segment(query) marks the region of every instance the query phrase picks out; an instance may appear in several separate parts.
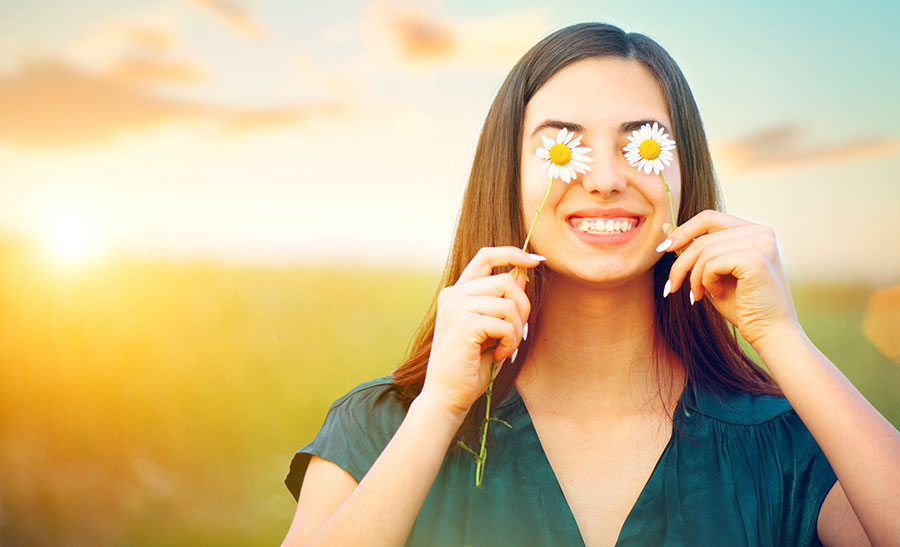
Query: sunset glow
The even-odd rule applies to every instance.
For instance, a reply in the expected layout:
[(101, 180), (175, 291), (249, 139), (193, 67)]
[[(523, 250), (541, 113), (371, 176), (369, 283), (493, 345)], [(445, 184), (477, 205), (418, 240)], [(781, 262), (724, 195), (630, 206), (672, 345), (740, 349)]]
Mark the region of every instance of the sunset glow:
[(107, 247), (96, 226), (91, 223), (90, 219), (71, 216), (61, 216), (52, 220), (43, 230), (40, 235), (42, 241), (52, 258), (57, 262), (70, 265), (81, 265), (96, 261), (106, 253)]

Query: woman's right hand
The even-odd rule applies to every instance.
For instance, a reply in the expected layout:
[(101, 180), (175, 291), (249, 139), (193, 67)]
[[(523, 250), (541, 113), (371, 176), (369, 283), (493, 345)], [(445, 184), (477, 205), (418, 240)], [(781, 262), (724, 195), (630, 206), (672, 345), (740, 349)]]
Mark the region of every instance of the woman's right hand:
[[(494, 360), (501, 364), (514, 353), (522, 338), (523, 329), (530, 312), (530, 303), (524, 291), (526, 280), (522, 270), (515, 278), (512, 272), (490, 275), (494, 267), (517, 266), (521, 269), (536, 267), (545, 258), (529, 254), (516, 247), (482, 247), (468, 264), (455, 284), (444, 288), (439, 294), (434, 336), (421, 397), (429, 398), (445, 407), (453, 415), (464, 417), (472, 405), (486, 390), (491, 377), (491, 365)], [(493, 351), (484, 351), (495, 344)]]

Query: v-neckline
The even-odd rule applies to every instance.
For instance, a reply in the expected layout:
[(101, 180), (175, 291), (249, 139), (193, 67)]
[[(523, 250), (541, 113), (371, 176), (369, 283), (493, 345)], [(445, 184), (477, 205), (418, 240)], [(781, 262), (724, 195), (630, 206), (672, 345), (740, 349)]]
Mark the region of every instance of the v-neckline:
[[(680, 409), (682, 410), (684, 397), (690, 386), (689, 382), (685, 382), (684, 388), (680, 394), (673, 412), (672, 421), (672, 429), (668, 440), (645, 483), (623, 522), (616, 539), (614, 547), (618, 547), (625, 531), (628, 527), (636, 508), (640, 505), (643, 499), (648, 495), (647, 489), (659, 471), (661, 462), (667, 457), (675, 440), (676, 430), (675, 422), (678, 418)], [(527, 417), (527, 424), (541, 453), (541, 458), (552, 476), (564, 504), (575, 526), (577, 534), (584, 542), (584, 537), (559, 481), (555, 471), (550, 463), (542, 442), (538, 435), (530, 412), (514, 383), (506, 401), (512, 402), (517, 399), (522, 406)]]

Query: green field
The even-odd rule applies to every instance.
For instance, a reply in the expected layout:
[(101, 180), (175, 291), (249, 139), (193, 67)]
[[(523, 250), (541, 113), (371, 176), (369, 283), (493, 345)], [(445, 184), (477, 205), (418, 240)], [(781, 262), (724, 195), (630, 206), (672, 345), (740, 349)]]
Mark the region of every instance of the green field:
[[(295, 504), (282, 482), (293, 452), (314, 437), (331, 402), (357, 383), (388, 373), (404, 356), (409, 339), (426, 309), (440, 276), (438, 271), (334, 270), (323, 268), (256, 268), (197, 263), (183, 264), (121, 260), (70, 270), (51, 265), (20, 242), (0, 243), (0, 545), (278, 545), (290, 524)], [(900, 369), (869, 344), (860, 330), (866, 299), (875, 287), (793, 287), (800, 317), (810, 336), (887, 418), (900, 425)]]

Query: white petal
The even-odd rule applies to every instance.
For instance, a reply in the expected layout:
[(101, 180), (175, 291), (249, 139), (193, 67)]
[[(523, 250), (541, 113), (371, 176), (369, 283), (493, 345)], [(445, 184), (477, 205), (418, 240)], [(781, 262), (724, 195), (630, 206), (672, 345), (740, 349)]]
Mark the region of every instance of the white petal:
[(581, 155), (572, 155), (570, 159), (570, 161), (579, 161), (585, 163), (592, 163), (593, 161), (592, 157)]
[(542, 169), (548, 169), (552, 163), (553, 162), (548, 159), (542, 166)]
[(563, 144), (567, 144), (568, 145), (575, 135), (575, 133), (573, 132), (569, 132), (563, 142)]
[(583, 163), (573, 160), (571, 160), (570, 163), (574, 168), (579, 169), (579, 168), (583, 170), (591, 170), (590, 166), (587, 165)]
[(645, 174), (649, 174), (651, 171), (653, 167), (653, 165), (651, 161), (644, 160), (643, 169)]
[(564, 182), (569, 183), (573, 177), (573, 173), (571, 169), (563, 168), (561, 171), (560, 177)]
[(549, 151), (549, 149), (553, 147), (556, 143), (551, 139), (545, 136), (542, 136), (542, 142), (545, 148)]
[(547, 149), (543, 148), (538, 148), (535, 152), (536, 156), (540, 158), (545, 160), (549, 159), (549, 152)]
[(575, 154), (585, 154), (591, 151), (593, 149), (589, 147), (575, 147), (577, 148), (572, 148), (572, 153)]
[(559, 174), (559, 167), (556, 163), (552, 163), (548, 170), (548, 175), (552, 178), (558, 178)]
[(569, 147), (573, 149), (578, 146), (580, 145), (582, 137), (581, 134), (571, 141), (567, 143)]
[(567, 131), (565, 128), (561, 128), (557, 136), (556, 140), (556, 144), (563, 144), (563, 142), (566, 136)]

